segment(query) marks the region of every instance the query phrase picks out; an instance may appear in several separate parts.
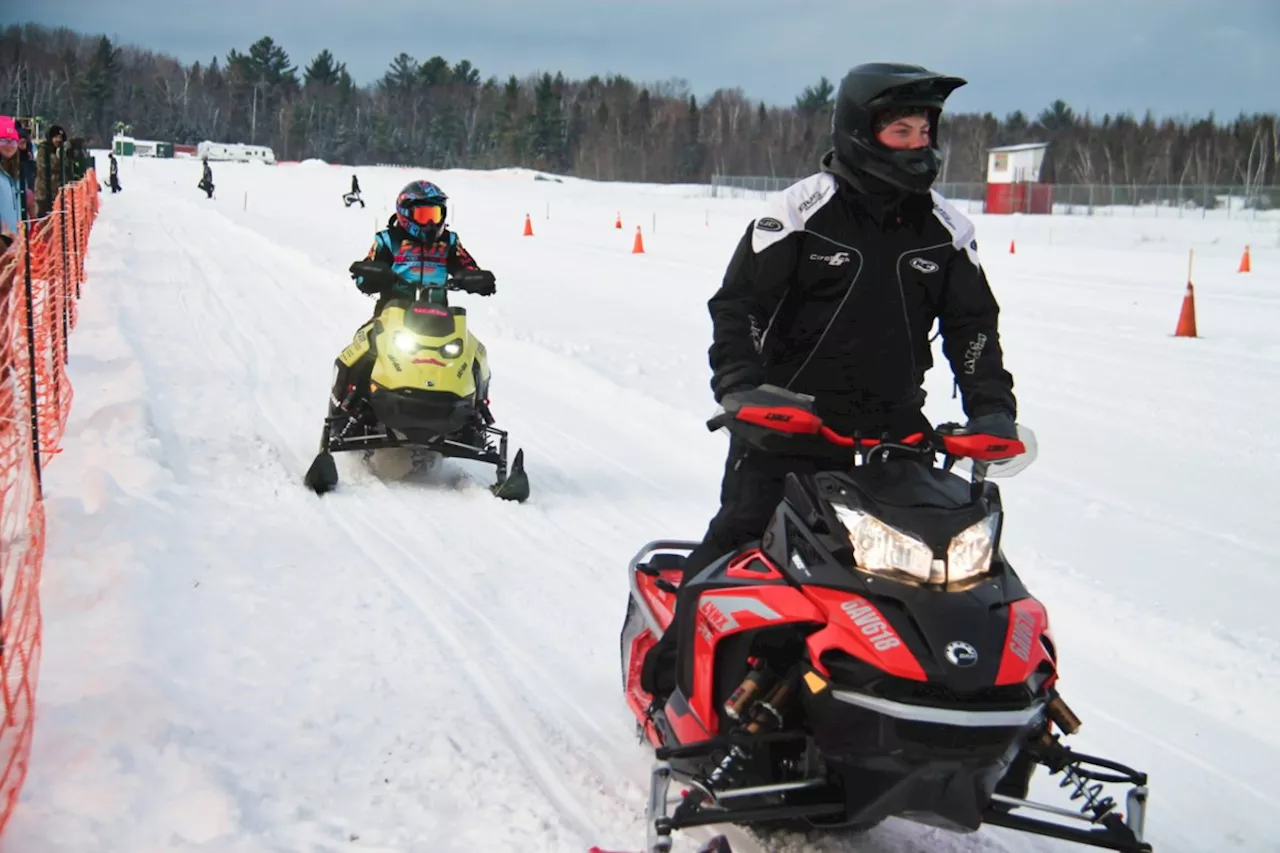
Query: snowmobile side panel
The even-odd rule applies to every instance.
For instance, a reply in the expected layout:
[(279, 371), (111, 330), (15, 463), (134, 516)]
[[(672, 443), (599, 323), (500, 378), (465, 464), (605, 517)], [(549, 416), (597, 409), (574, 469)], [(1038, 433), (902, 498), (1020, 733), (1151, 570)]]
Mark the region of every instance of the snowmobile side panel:
[(1047, 612), (1040, 602), (1032, 597), (1011, 603), (1007, 636), (996, 681), (997, 686), (1027, 682), (1043, 663), (1053, 667), (1054, 661), (1051, 651), (1052, 641), (1049, 631)]
[(810, 659), (815, 667), (826, 676), (830, 677), (822, 663), (822, 654), (834, 649), (846, 651), (856, 649), (863, 660), (891, 675), (910, 680), (927, 681), (927, 676), (922, 666), (880, 610), (862, 596), (834, 589), (813, 587), (806, 590), (809, 597), (817, 601), (826, 613), (826, 628), (807, 637)]
[(358, 329), (351, 344), (346, 347), (338, 357), (340, 362), (348, 368), (352, 367), (369, 352), (372, 341), (372, 332), (377, 320), (367, 323)]
[(714, 707), (716, 646), (725, 638), (747, 631), (803, 624), (822, 625), (826, 620), (821, 610), (801, 592), (790, 585), (776, 584), (713, 589), (702, 593), (698, 599), (693, 668), (693, 694), (690, 700), (691, 709), (708, 733), (715, 734), (719, 728), (719, 719)]

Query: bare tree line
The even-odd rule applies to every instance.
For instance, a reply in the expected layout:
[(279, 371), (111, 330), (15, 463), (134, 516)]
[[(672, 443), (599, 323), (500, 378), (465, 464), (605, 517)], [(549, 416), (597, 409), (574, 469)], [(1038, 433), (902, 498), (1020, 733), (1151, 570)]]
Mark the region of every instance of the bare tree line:
[[(326, 49), (300, 69), (274, 40), (265, 36), (243, 51), (188, 66), (165, 54), (114, 44), (106, 37), (27, 24), (0, 30), (0, 113), (37, 116), (66, 125), (95, 145), (106, 145), (116, 127), (127, 124), (138, 137), (193, 144), (204, 139), (268, 144), (280, 159), (318, 158), (351, 164), (394, 163), (439, 168), (528, 167), (600, 180), (705, 183), (714, 174), (797, 176), (809, 173), (828, 146), (833, 86), (825, 77), (783, 108), (751, 100), (739, 89), (719, 89), (701, 103), (682, 80), (643, 84), (618, 75), (567, 81), (562, 74), (487, 79), (467, 60), (395, 56), (378, 82), (358, 87), (341, 61)], [(1059, 99), (1033, 118), (1016, 111), (1001, 119), (991, 114), (947, 114), (941, 142), (947, 150), (947, 182), (982, 182), (990, 146), (1035, 141), (1052, 143), (1044, 178), (1062, 184), (1235, 185), (1249, 190), (1276, 185), (1280, 169), (1280, 141), (1275, 113), (1243, 115), (1221, 124), (1212, 116), (1179, 120), (1130, 115), (1080, 116)]]

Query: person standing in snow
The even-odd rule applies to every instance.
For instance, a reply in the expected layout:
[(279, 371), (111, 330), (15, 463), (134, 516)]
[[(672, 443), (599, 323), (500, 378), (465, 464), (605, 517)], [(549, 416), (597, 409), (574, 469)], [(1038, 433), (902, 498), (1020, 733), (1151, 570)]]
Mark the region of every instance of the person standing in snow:
[[(839, 84), (832, 124), (833, 149), (822, 158), (821, 170), (776, 195), (764, 214), (749, 224), (732, 258), (721, 287), (708, 302), (714, 329), (709, 355), (715, 401), (722, 402), (767, 383), (814, 397), (815, 412), (836, 432), (899, 440), (914, 433), (935, 434), (923, 412), (925, 372), (932, 366), (929, 332), (936, 320), (972, 432), (1016, 439), (1013, 378), (1004, 368), (998, 332), (998, 307), (980, 263), (972, 222), (931, 188), (939, 170), (938, 125), (946, 98), (966, 81), (907, 64), (873, 63), (855, 66)], [(839, 467), (839, 463), (768, 454), (731, 437), (717, 512), (682, 570), (685, 583), (720, 557), (761, 536), (782, 498), (786, 475)], [(676, 620), (646, 658), (641, 684), (655, 696), (664, 696), (687, 678), (685, 652), (695, 627), (691, 605), (680, 600)]]
[(19, 137), (19, 144), (20, 182), (23, 190), (22, 203), (22, 216), (23, 220), (36, 218), (37, 206), (35, 199), (35, 191), (37, 171), (34, 148), (31, 142), (30, 130), (23, 124), (19, 123), (17, 129)]
[(363, 202), (357, 176), (352, 174), (351, 190), (343, 196), (344, 204), (348, 208), (354, 203), (358, 202), (363, 209), (366, 203)]
[(66, 138), (65, 130), (60, 125), (50, 125), (45, 141), (38, 147), (35, 192), (38, 218), (44, 218), (52, 212), (58, 193), (65, 181), (65, 177), (69, 172), (69, 164), (65, 162), (66, 156), (64, 149)]
[(212, 172), (207, 157), (202, 158), (203, 166), (202, 176), (201, 181), (197, 184), (198, 188), (204, 190), (210, 199), (213, 197), (214, 187)]
[(122, 188), (119, 183), (118, 176), (118, 162), (113, 152), (109, 154), (109, 184), (113, 194), (120, 192)]

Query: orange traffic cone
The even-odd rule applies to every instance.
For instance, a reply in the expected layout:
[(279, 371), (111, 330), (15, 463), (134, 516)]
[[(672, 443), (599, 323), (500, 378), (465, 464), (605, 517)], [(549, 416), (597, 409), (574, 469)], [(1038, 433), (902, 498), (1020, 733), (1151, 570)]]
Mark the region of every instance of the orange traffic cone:
[(621, 219), (620, 212), (618, 212), (615, 224), (615, 228), (620, 230), (623, 227)]
[(635, 254), (640, 254), (645, 252), (641, 233), (641, 228), (638, 224), (636, 231), (632, 253)]
[(1197, 334), (1193, 283), (1188, 282), (1177, 325), (1174, 336), (1196, 338)]
[(1016, 240), (1011, 240), (1009, 251), (1010, 254), (1016, 254)]
[(1246, 273), (1251, 271), (1250, 247), (1246, 244), (1244, 251), (1238, 270), (1239, 273)]
[(524, 227), (523, 236), (533, 236), (533, 231), (531, 221), (529, 214), (526, 214), (526, 218)]

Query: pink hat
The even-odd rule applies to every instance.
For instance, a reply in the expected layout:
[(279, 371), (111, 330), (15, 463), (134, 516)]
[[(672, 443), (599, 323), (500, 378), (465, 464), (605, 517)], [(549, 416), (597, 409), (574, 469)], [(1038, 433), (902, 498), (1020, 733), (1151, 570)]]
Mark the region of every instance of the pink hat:
[(0, 116), (0, 140), (9, 140), (18, 141), (19, 138), (15, 121), (13, 117), (7, 116)]

